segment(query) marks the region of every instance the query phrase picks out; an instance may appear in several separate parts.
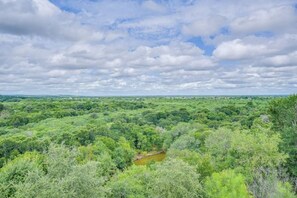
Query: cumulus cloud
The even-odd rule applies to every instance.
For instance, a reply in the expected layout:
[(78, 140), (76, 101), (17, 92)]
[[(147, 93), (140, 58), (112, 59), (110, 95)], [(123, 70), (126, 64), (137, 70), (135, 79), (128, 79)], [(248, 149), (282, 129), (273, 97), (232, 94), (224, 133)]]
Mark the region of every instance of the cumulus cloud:
[(207, 16), (204, 18), (199, 18), (194, 21), (191, 23), (186, 25), (182, 28), (182, 32), (187, 35), (198, 36), (207, 36), (215, 34), (219, 32), (222, 27), (224, 27), (226, 20), (223, 16), (215, 15), (211, 16)]
[(39, 36), (51, 38), (66, 39), (74, 40), (87, 39), (101, 39), (103, 35), (101, 33), (92, 31), (88, 28), (83, 26), (75, 20), (75, 16), (66, 13), (62, 11), (54, 5), (46, 0), (10, 0), (12, 1), (0, 0), (0, 31), (7, 33), (18, 35), (26, 35)]
[(264, 55), (271, 52), (272, 51), (265, 46), (266, 45), (257, 44), (253, 44), (243, 43), (241, 39), (235, 39), (235, 40), (223, 42), (216, 48), (214, 52), (214, 56), (220, 59), (230, 60), (234, 60), (250, 58), (258, 56)]
[(261, 1), (256, 3), (247, 0), (236, 2), (230, 0), (222, 2), (205, 0), (199, 1), (126, 1), (119, 0), (113, 1), (84, 1), (12, 0), (0, 0), (0, 94), (72, 94), (83, 95), (170, 94), (269, 94), (296, 93), (297, 85), (297, 45), (296, 6), (292, 0)]
[(288, 54), (282, 55), (278, 55), (266, 58), (262, 61), (264, 66), (273, 66), (277, 67), (284, 66), (297, 66), (297, 51), (295, 51), (293, 52)]
[(279, 6), (272, 8), (256, 10), (257, 11), (252, 12), (247, 16), (240, 17), (231, 22), (230, 27), (232, 31), (240, 33), (244, 33), (248, 34), (249, 33), (264, 32), (266, 31), (276, 33), (282, 32), (289, 33), (293, 32), (296, 33), (296, 28), (293, 26), (296, 26), (297, 22), (296, 9), (294, 5), (289, 5), (285, 6)]

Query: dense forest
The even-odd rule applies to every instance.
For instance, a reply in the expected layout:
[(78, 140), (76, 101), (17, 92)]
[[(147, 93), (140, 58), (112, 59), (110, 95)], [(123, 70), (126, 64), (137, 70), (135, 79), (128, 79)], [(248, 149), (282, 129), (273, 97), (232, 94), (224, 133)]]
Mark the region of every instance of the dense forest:
[(160, 198), (193, 198), (198, 197), (221, 198), (296, 198), (297, 183), (297, 95), (285, 97), (255, 96), (235, 97), (228, 96), (206, 97), (64, 97), (38, 97), (0, 96), (0, 197), (35, 198), (111, 197), (118, 198), (143, 198), (147, 197)]

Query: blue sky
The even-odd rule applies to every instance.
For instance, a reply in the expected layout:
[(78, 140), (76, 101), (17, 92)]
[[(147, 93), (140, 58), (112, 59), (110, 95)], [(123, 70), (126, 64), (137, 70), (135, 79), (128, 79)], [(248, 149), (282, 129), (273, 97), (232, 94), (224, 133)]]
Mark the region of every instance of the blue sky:
[(215, 0), (141, 0), (16, 0), (0, 0), (0, 94), (42, 94), (56, 95), (60, 94), (83, 95), (171, 95), (180, 94), (195, 95), (288, 94), (297, 93), (297, 11), (296, 0), (264, 0), (256, 1), (244, 0), (240, 1), (230, 0), (219, 1)]

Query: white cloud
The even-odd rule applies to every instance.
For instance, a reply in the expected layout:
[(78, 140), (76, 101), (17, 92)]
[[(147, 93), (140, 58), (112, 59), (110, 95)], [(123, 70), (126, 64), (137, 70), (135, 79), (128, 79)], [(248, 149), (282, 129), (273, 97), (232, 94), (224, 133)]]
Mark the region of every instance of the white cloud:
[(80, 23), (76, 22), (75, 16), (63, 12), (58, 8), (46, 0), (17, 0), (8, 1), (0, 0), (0, 32), (8, 33), (18, 35), (25, 35), (40, 36), (55, 39), (83, 40), (90, 39), (94, 40), (97, 39), (102, 39), (103, 35), (99, 32), (93, 32), (90, 28), (80, 25)]
[(144, 8), (157, 12), (162, 12), (166, 11), (166, 8), (163, 6), (159, 4), (158, 4), (155, 2), (151, 0), (146, 0), (148, 1), (144, 1), (142, 5), (143, 5)]
[(288, 54), (282, 55), (278, 55), (266, 58), (262, 61), (262, 64), (265, 66), (273, 66), (277, 67), (282, 66), (296, 66), (297, 64), (297, 51), (295, 51), (293, 52)]
[(220, 59), (227, 60), (235, 60), (244, 59), (248, 58), (255, 57), (267, 54), (271, 52), (272, 51), (265, 46), (266, 45), (256, 44), (249, 44), (245, 43), (240, 39), (234, 39), (236, 40), (224, 42), (217, 47), (214, 52), (214, 56)]
[(192, 23), (188, 24), (183, 27), (182, 32), (187, 35), (196, 36), (209, 36), (218, 33), (223, 26), (224, 26), (226, 22), (226, 18), (222, 16), (216, 15), (212, 15), (214, 16), (207, 16), (204, 18), (198, 18), (194, 21)]
[[(51, 94), (110, 95), (123, 94), (223, 94), (290, 93), (296, 92), (297, 84), (297, 43), (296, 11), (293, 0), (260, 1), (256, 2), (245, 0), (236, 2), (229, 0), (223, 2), (217, 1), (135, 1), (109, 0), (95, 1), (77, 1), (67, 0), (58, 2), (57, 6), (46, 0), (0, 0), (0, 93)], [(59, 6), (67, 10), (62, 10)]]
[(268, 9), (262, 9), (252, 12), (247, 16), (240, 17), (235, 19), (230, 25), (231, 30), (235, 32), (248, 34), (249, 33), (266, 32), (264, 31), (276, 33), (283, 32), (287, 33), (294, 32), (296, 33), (296, 28), (294, 27), (297, 23), (297, 15), (295, 7), (292, 4), (287, 6), (281, 6)]

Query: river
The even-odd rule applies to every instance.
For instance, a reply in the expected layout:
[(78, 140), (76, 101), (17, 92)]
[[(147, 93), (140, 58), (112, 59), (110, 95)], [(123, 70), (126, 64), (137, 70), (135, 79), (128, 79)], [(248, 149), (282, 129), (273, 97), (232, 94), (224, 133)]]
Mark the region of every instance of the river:
[(166, 156), (166, 153), (164, 152), (160, 152), (162, 153), (159, 153), (151, 155), (145, 156), (140, 159), (135, 160), (134, 163), (136, 165), (145, 165), (149, 163), (150, 162), (154, 161), (158, 162), (164, 160)]

